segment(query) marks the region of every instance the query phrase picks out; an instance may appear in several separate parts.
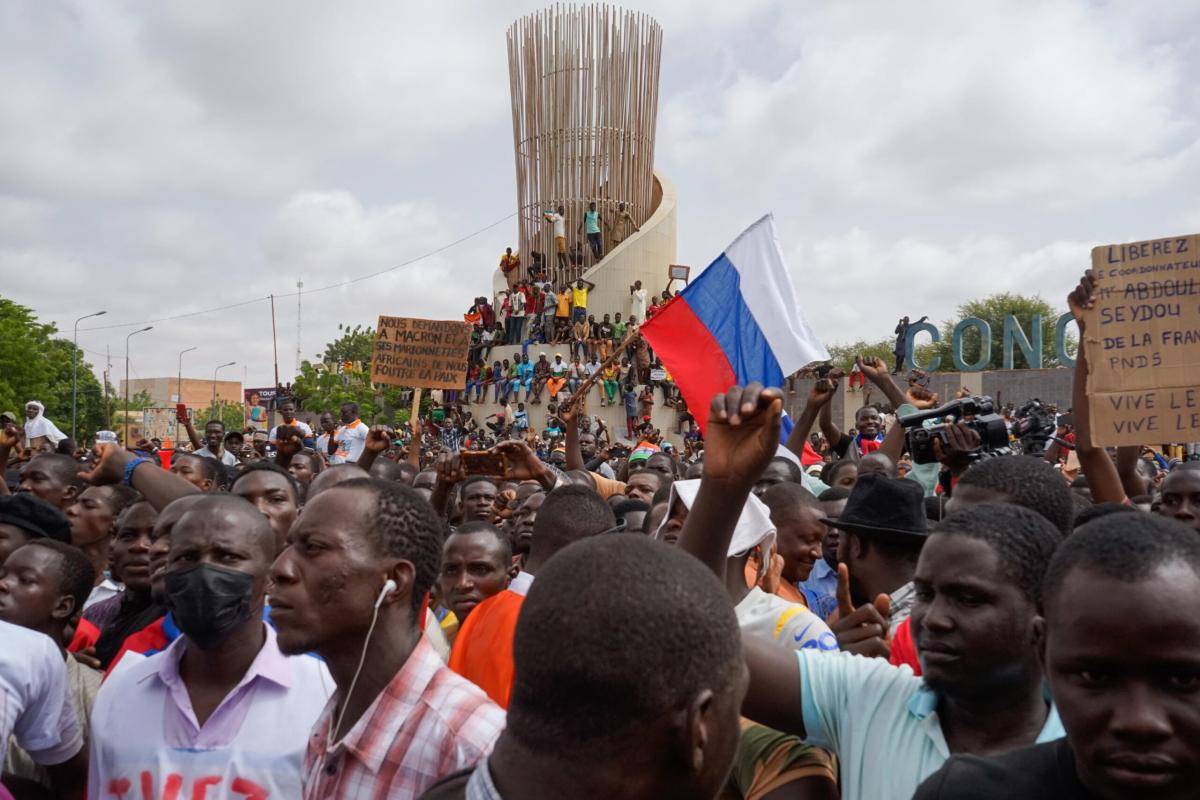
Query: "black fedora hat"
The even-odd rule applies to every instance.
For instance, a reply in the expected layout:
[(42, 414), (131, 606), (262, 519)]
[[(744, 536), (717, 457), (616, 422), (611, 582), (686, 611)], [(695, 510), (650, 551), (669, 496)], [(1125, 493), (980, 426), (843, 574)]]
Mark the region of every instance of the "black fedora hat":
[(908, 479), (890, 478), (878, 473), (870, 473), (860, 476), (852, 490), (842, 514), (836, 519), (821, 519), (829, 526), (856, 533), (899, 535), (926, 537), (928, 533), (924, 504), (924, 492), (919, 484)]

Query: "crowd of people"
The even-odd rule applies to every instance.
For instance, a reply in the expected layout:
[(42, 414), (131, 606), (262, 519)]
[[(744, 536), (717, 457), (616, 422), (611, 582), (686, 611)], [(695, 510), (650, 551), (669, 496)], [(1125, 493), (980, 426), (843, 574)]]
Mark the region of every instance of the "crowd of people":
[[(581, 276), (587, 264), (596, 264), (633, 233), (641, 230), (625, 202), (620, 202), (610, 211), (599, 209), (593, 200), (583, 212), (574, 232), (575, 236), (585, 235), (587, 243), (587, 253), (579, 239), (568, 247), (568, 229), (566, 208), (561, 204), (543, 211), (542, 218), (550, 228), (554, 245), (554, 266), (550, 267), (544, 254), (537, 252), (532, 253), (531, 275), (549, 269), (560, 282)], [(509, 276), (519, 265), (519, 260), (509, 248), (500, 264), (502, 271)], [(510, 276), (509, 287), (514, 286)]]
[[(364, 423), (352, 402), (305, 425), (293, 398), (279, 403), (280, 422), (256, 440), (237, 442), (216, 419), (187, 430), (192, 450), (160, 451), (149, 442), (120, 444), (103, 434), (78, 449), (34, 401), (0, 426), (0, 735), (7, 744), (0, 798), (464, 798), (817, 798), (1194, 798), (1200, 781), (1200, 629), (1191, 606), (1200, 595), (1200, 463), (1158, 443), (1112, 451), (1092, 445), (1086, 390), (1088, 363), (1082, 350), (1075, 368), (1071, 414), (1036, 448), (985, 441), (971, 418), (925, 422), (933, 460), (915, 448), (905, 417), (938, 407), (939, 398), (918, 379), (896, 381), (883, 361), (863, 356), (856, 365), (889, 407), (863, 406), (846, 432), (832, 421), (831, 402), (847, 375), (824, 369), (782, 445), (782, 389), (741, 385), (711, 399), (705, 436), (676, 449), (638, 413), (627, 444), (587, 412), (588, 396), (570, 396), (570, 374), (555, 374), (549, 437), (512, 417), (471, 420), (469, 408), (447, 401), (407, 427)], [(1087, 274), (1068, 300), (1082, 329), (1096, 287)]]
[[(538, 404), (567, 398), (583, 388), (586, 394), (594, 386), (601, 406), (625, 405), (631, 409), (647, 392), (661, 391), (663, 404), (687, 412), (670, 376), (640, 332), (640, 320), (652, 319), (675, 295), (668, 289), (650, 299), (640, 280), (629, 286), (629, 311), (605, 312), (598, 317), (588, 308), (589, 296), (595, 285), (583, 279), (556, 287), (542, 276), (517, 280), (510, 291), (501, 291), (492, 303), (485, 297), (477, 297), (463, 318), (473, 325), (466, 380), (461, 399), (464, 404), (493, 402), (497, 404), (520, 403)], [(505, 345), (521, 345), (519, 354), (492, 360), (493, 349)], [(538, 344), (562, 349), (532, 351)], [(452, 404), (460, 399), (454, 391), (445, 399)], [(518, 258), (508, 250), (501, 261)], [(626, 399), (631, 392), (637, 400)]]

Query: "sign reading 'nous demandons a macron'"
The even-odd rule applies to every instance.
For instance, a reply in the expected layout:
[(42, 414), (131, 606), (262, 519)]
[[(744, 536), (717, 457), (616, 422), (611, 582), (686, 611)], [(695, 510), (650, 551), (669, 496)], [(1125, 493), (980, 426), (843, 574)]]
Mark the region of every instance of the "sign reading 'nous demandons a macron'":
[(465, 322), (379, 316), (372, 359), (371, 382), (428, 389), (461, 389), (465, 383), (472, 327)]
[(1089, 371), (1088, 385), (1093, 441), (1100, 445), (1127, 445), (1200, 441), (1200, 234), (1093, 248), (1092, 264), (1097, 284), (1097, 303), (1086, 315), (1086, 342)]

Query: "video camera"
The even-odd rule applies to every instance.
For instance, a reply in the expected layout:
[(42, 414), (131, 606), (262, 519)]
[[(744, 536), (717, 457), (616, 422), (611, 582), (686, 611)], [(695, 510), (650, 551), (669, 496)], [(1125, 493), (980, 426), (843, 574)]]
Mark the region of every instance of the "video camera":
[(1028, 401), (1015, 411), (1013, 418), (1013, 436), (1019, 440), (1022, 452), (1028, 454), (1040, 454), (1045, 450), (1047, 440), (1054, 436), (1057, 427), (1056, 422), (1057, 416), (1054, 410), (1044, 405), (1037, 397)]
[(979, 435), (981, 442), (979, 448), (968, 456), (973, 460), (993, 455), (1005, 455), (1010, 453), (1008, 432), (1003, 417), (996, 413), (993, 399), (987, 396), (969, 396), (952, 401), (940, 407), (901, 417), (898, 422), (906, 429), (906, 442), (914, 463), (933, 463), (938, 461), (932, 445), (935, 440), (941, 440), (944, 451), (950, 448), (946, 431), (947, 423), (927, 428), (923, 426), (924, 421), (952, 416), (955, 420), (963, 423)]

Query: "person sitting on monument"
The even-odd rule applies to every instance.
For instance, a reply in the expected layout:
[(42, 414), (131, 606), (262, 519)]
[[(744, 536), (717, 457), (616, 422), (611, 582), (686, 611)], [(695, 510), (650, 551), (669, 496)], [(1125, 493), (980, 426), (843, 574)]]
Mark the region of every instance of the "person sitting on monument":
[(557, 399), (558, 394), (566, 384), (570, 365), (562, 360), (562, 353), (556, 353), (554, 357), (554, 361), (549, 364), (549, 370), (550, 374), (546, 384), (549, 390), (551, 399)]
[(550, 377), (550, 365), (546, 357), (545, 351), (539, 353), (538, 360), (534, 365), (533, 370), (533, 389), (532, 398), (528, 400), (531, 405), (539, 405), (541, 402), (541, 395), (546, 383)]

